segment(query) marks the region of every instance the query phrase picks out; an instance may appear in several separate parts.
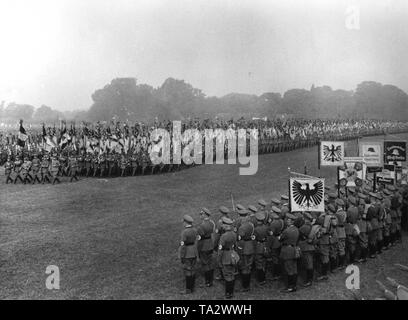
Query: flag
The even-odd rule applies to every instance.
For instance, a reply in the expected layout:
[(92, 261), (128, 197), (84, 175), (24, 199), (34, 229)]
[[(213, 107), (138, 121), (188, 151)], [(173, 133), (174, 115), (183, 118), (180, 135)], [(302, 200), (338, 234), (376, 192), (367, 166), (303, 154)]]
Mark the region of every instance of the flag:
[(17, 145), (21, 147), (24, 147), (26, 142), (28, 138), (28, 136), (24, 127), (23, 126), (23, 120), (20, 120), (20, 126), (19, 130), (18, 137)]

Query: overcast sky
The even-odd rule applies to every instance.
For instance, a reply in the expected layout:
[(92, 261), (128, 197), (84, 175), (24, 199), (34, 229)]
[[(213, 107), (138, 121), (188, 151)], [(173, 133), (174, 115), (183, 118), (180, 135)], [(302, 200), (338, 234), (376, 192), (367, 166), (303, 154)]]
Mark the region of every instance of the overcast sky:
[[(408, 0), (329, 1), (244, 0), (147, 0), (0, 0), (0, 100), (31, 104), (37, 107), (44, 104), (60, 110), (84, 109), (92, 105), (91, 94), (117, 77), (135, 77), (139, 82), (158, 87), (169, 77), (182, 79), (210, 95), (220, 96), (232, 92), (260, 94), (269, 91), (282, 93), (291, 88), (310, 88), (311, 84), (319, 85), (328, 84), (334, 89), (353, 89), (361, 81), (370, 80), (397, 85), (408, 92)], [(357, 5), (360, 11), (360, 30), (346, 29), (347, 8)]]

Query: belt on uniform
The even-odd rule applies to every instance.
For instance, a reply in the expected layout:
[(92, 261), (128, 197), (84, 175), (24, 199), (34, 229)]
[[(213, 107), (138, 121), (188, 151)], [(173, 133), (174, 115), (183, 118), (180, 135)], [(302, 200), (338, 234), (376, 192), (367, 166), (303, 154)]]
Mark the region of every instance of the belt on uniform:
[(200, 239), (203, 240), (207, 240), (211, 239), (211, 236), (205, 236), (204, 238), (204, 236)]
[(184, 246), (190, 246), (194, 245), (194, 243), (184, 243)]

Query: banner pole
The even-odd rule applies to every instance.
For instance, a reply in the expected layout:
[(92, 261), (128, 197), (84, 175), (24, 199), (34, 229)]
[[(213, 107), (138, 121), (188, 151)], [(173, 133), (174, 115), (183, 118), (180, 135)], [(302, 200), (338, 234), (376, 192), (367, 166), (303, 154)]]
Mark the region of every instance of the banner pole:
[(340, 167), (337, 167), (337, 188), (338, 196), (340, 199), (340, 182), (339, 175)]

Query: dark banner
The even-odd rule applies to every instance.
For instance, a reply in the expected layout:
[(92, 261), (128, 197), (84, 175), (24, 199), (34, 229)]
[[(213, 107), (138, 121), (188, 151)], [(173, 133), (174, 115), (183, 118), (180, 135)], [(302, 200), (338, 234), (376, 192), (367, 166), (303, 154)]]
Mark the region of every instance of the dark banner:
[(399, 161), (403, 162), (406, 161), (406, 141), (384, 141), (384, 152), (385, 162), (390, 162)]

